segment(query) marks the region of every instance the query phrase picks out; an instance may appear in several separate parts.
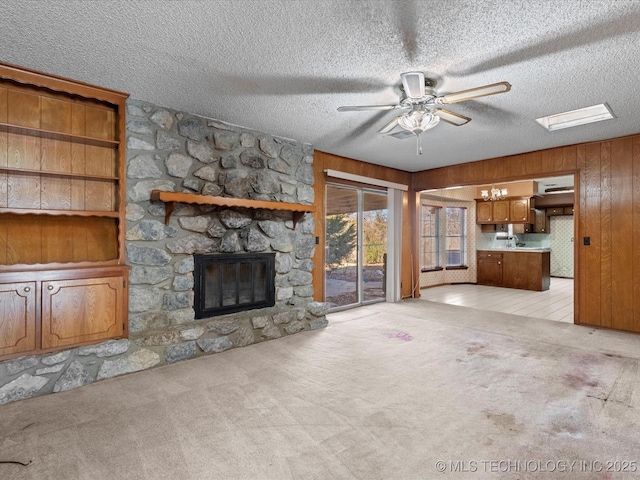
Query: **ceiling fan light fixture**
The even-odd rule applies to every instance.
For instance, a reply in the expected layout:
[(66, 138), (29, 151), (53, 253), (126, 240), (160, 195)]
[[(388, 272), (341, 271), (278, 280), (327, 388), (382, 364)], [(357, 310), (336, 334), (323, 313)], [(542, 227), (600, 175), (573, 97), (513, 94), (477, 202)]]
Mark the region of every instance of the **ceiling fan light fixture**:
[(420, 135), (425, 131), (434, 127), (440, 122), (440, 117), (434, 115), (429, 112), (417, 111), (398, 117), (398, 125), (404, 129), (410, 131), (416, 135)]

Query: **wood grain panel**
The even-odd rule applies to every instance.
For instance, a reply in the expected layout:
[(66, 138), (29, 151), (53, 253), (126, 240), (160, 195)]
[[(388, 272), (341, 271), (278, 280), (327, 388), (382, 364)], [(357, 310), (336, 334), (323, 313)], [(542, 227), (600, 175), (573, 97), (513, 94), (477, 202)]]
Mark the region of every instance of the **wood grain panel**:
[(611, 232), (612, 221), (611, 210), (611, 178), (612, 174), (611, 155), (611, 142), (603, 142), (601, 145), (601, 174), (600, 207), (601, 242), (600, 259), (601, 302), (600, 307), (601, 325), (610, 328), (612, 325), (611, 309), (612, 305), (612, 273)]
[(81, 219), (70, 217), (53, 217), (43, 216), (41, 225), (42, 231), (42, 255), (43, 263), (66, 263), (74, 261), (73, 254), (73, 248), (74, 238), (72, 235), (72, 225)]
[(632, 211), (633, 233), (632, 243), (633, 259), (633, 297), (635, 301), (633, 303), (633, 320), (632, 331), (636, 332), (640, 332), (640, 304), (638, 300), (640, 297), (640, 135), (632, 136)]
[(584, 229), (584, 215), (582, 215), (584, 204), (584, 197), (583, 192), (586, 184), (584, 174), (579, 173), (584, 171), (586, 167), (586, 145), (582, 144), (577, 147), (576, 167), (578, 174), (574, 175), (574, 192), (573, 196), (574, 224), (574, 305), (573, 317), (575, 324), (581, 324), (580, 320), (583, 306), (581, 301), (584, 297), (584, 291), (582, 288), (582, 268), (584, 264), (582, 258), (583, 251), (581, 247), (582, 243), (582, 233)]
[[(11, 167), (40, 170), (41, 138), (36, 136), (7, 133), (7, 165)], [(7, 121), (12, 124), (35, 128), (40, 128), (40, 96), (25, 93), (12, 89), (8, 89), (7, 108)], [(33, 175), (10, 175), (7, 182), (7, 206), (17, 208), (40, 208), (40, 178)]]
[(522, 177), (526, 175), (526, 155), (513, 155), (515, 156), (505, 157), (506, 161), (510, 164), (510, 176), (516, 178)]
[(0, 284), (0, 355), (8, 355), (30, 351), (36, 349), (35, 335), (36, 313), (36, 282), (25, 282), (12, 284)]
[(502, 158), (496, 158), (492, 159), (481, 161), (483, 168), (483, 181), (488, 181), (506, 179), (510, 178), (510, 164)]
[(632, 141), (631, 137), (611, 141), (611, 188), (610, 193), (611, 227), (610, 240), (611, 250), (611, 326), (616, 329), (632, 331), (634, 326), (633, 317), (633, 277), (633, 176)]
[(562, 166), (561, 171), (574, 171), (577, 167), (577, 145), (570, 145), (562, 148)]
[[(6, 131), (0, 130), (0, 166), (6, 167), (8, 164), (8, 132)], [(0, 86), (0, 122), (5, 123), (7, 122), (8, 103), (8, 90), (4, 87)], [(0, 172), (0, 207), (7, 207), (8, 203), (7, 193), (8, 185), (7, 181), (8, 177), (7, 172)]]
[(115, 116), (113, 111), (105, 108), (101, 108), (86, 106), (85, 109), (85, 134), (91, 137), (103, 139), (112, 140), (116, 138), (115, 133)]
[(103, 261), (118, 259), (118, 251), (116, 239), (117, 237), (117, 219), (96, 217), (89, 223), (82, 223), (86, 233), (85, 241), (87, 252), (87, 261)]
[(45, 96), (41, 96), (40, 99), (41, 117), (40, 124), (40, 128), (57, 132), (66, 133), (71, 133), (71, 112), (72, 110), (70, 101), (52, 98)]
[(40, 128), (40, 96), (19, 91), (12, 89), (8, 89), (8, 113), (7, 117), (8, 123), (16, 125), (34, 128)]
[[(109, 181), (103, 181), (85, 180), (85, 206), (86, 210), (107, 211), (116, 210), (115, 186), (113, 182)], [(96, 175), (115, 176), (115, 151), (109, 148), (86, 145), (85, 149), (86, 159), (86, 173)]]
[(538, 175), (543, 173), (542, 166), (542, 152), (537, 151), (535, 152), (527, 153), (525, 156), (525, 171), (526, 175)]
[(123, 295), (123, 277), (108, 277), (99, 279), (66, 280), (42, 282), (42, 349), (120, 336), (124, 333), (122, 312), (120, 307)]
[[(70, 199), (71, 209), (78, 210), (82, 210), (86, 209), (85, 194), (86, 180), (81, 178), (72, 178), (70, 181)], [(86, 150), (85, 145), (75, 143), (71, 145), (71, 169), (73, 173), (84, 174), (85, 172), (85, 166)]]
[(3, 214), (0, 224), (0, 229), (3, 233), (0, 238), (6, 237), (6, 244), (4, 247), (6, 252), (5, 259), (7, 265), (22, 264), (35, 264), (42, 263), (42, 256), (41, 247), (42, 243), (41, 224), (41, 219), (18, 215), (8, 214)]
[[(56, 209), (67, 210), (71, 209), (71, 178), (64, 177), (41, 175), (41, 209)], [(62, 172), (71, 172), (71, 141), (49, 138), (44, 136), (41, 141), (41, 167), (43, 171)], [(71, 105), (68, 101), (64, 101), (43, 97), (41, 102), (42, 108), (42, 127), (53, 131), (71, 133)]]
[(580, 176), (585, 179), (581, 190), (582, 200), (582, 209), (581, 216), (584, 220), (581, 236), (590, 238), (590, 245), (586, 246), (582, 245), (582, 238), (578, 239), (583, 253), (580, 267), (582, 274), (580, 278), (583, 293), (581, 297), (581, 315), (580, 324), (601, 326), (600, 312), (601, 296), (601, 271), (600, 256), (601, 250), (600, 199), (601, 169), (601, 143), (586, 144), (585, 161), (585, 167)]

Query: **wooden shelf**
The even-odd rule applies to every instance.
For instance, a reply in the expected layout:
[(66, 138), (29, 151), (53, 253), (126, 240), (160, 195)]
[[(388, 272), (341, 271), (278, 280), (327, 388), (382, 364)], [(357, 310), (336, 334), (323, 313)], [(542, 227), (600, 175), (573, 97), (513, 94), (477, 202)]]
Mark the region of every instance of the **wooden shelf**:
[(21, 126), (0, 122), (0, 132), (4, 132), (35, 136), (43, 138), (48, 138), (56, 140), (63, 140), (90, 145), (114, 148), (118, 147), (120, 142), (116, 140), (101, 139), (87, 136), (58, 132), (44, 129)]
[(151, 195), (151, 201), (163, 201), (166, 205), (165, 220), (165, 224), (169, 225), (169, 220), (176, 203), (181, 203), (207, 205), (213, 205), (227, 207), (289, 211), (293, 212), (293, 219), (294, 227), (300, 219), (301, 220), (305, 213), (316, 212), (315, 206), (283, 202), (278, 202), (259, 200), (241, 199), (229, 197), (209, 196), (196, 194), (173, 192), (169, 192), (158, 190), (152, 190)]
[(109, 211), (96, 211), (74, 210), (35, 209), (17, 208), (0, 208), (0, 214), (4, 213), (8, 213), (22, 215), (47, 215), (58, 216), (62, 215), (67, 216), (98, 217), (104, 217), (119, 218), (119, 212)]
[(65, 177), (94, 180), (117, 181), (120, 179), (115, 176), (95, 175), (91, 174), (77, 173), (61, 172), (42, 170), (9, 167), (0, 166), (0, 172), (2, 172), (32, 174), (41, 174), (46, 176), (59, 177)]

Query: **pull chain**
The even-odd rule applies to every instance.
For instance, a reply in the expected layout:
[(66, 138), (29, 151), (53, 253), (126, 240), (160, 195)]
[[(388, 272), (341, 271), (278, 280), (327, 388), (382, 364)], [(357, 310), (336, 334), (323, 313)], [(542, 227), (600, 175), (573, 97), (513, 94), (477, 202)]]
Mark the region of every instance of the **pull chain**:
[(421, 140), (421, 139), (420, 135), (417, 135), (417, 155), (422, 155)]

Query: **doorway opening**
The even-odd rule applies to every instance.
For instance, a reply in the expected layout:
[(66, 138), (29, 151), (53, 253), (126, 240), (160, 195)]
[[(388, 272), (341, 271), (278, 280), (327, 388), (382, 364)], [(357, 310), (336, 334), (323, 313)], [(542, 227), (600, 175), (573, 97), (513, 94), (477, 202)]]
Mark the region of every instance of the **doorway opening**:
[(388, 204), (387, 191), (341, 184), (328, 183), (326, 187), (326, 206), (325, 229), (326, 233), (325, 300), (329, 305), (330, 311), (372, 303), (386, 301), (386, 271)]
[[(476, 211), (476, 206), (488, 206), (491, 202), (478, 201), (479, 191), (488, 187), (478, 185), (453, 189), (443, 189), (423, 192), (420, 199), (423, 204), (441, 207), (463, 204), (469, 208), (468, 237), (468, 270), (448, 271), (444, 256), (442, 268), (424, 269), (420, 275), (421, 298), (428, 300), (508, 313), (573, 323), (577, 320), (574, 313), (577, 300), (577, 284), (574, 280), (574, 261), (577, 251), (575, 242), (576, 224), (573, 207), (576, 201), (574, 174), (560, 176), (535, 178), (527, 181), (501, 182), (495, 186), (516, 191), (520, 183), (535, 182), (536, 190), (530, 197), (531, 224), (514, 223), (490, 225), (484, 222), (480, 210)], [(477, 253), (491, 251), (522, 252), (549, 251), (550, 263), (547, 272), (548, 291), (532, 291), (503, 286), (502, 273), (497, 277), (500, 281), (480, 281), (479, 270), (481, 262), (485, 273), (487, 263)], [(495, 265), (502, 272), (502, 263), (496, 255)], [(534, 275), (524, 270), (517, 275)], [(442, 242), (445, 238), (445, 233), (441, 233)]]

